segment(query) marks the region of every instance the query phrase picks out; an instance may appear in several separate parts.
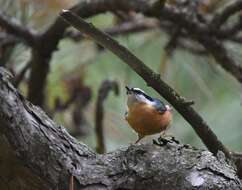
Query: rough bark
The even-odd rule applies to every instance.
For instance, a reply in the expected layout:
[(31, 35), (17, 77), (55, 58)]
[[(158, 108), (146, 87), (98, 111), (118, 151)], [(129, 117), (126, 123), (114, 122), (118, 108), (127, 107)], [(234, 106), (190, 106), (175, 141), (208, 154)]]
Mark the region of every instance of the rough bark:
[(230, 164), (226, 162), (224, 155), (220, 151), (218, 158), (214, 157), (210, 152), (197, 149), (177, 143), (173, 141), (164, 145), (147, 144), (141, 145), (132, 145), (104, 155), (98, 155), (82, 143), (78, 142), (67, 133), (64, 128), (54, 122), (39, 108), (28, 102), (9, 82), (4, 70), (0, 70), (0, 165), (0, 189), (52, 189), (67, 190), (71, 176), (74, 176), (74, 181), (75, 189), (242, 189), (242, 185), (238, 178), (234, 169)]

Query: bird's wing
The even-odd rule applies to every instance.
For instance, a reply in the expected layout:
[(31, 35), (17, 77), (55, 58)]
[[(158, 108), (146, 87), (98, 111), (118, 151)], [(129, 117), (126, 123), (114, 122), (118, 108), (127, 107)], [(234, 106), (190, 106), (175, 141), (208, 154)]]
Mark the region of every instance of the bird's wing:
[(154, 105), (154, 106), (158, 112), (160, 112), (162, 115), (166, 110), (167, 112), (167, 109), (165, 105), (162, 101), (158, 99), (154, 99), (155, 104)]

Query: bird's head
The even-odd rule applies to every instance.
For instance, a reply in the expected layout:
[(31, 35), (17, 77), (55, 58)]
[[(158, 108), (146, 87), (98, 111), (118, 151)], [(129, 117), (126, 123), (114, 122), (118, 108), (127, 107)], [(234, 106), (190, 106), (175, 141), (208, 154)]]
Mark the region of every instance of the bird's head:
[(143, 103), (148, 104), (157, 108), (158, 109), (160, 109), (162, 111), (171, 111), (172, 109), (169, 105), (165, 105), (164, 103), (159, 100), (155, 98), (153, 98), (148, 95), (142, 90), (138, 88), (131, 88), (127, 86), (126, 87), (126, 91), (128, 98), (127, 102), (127, 106), (130, 108), (131, 107), (135, 104), (138, 103)]
[(131, 88), (127, 86), (126, 87), (126, 91), (128, 96), (128, 100), (127, 103), (128, 107), (132, 106), (135, 103), (141, 103), (152, 104), (154, 103), (154, 99), (146, 94), (144, 91), (138, 88)]

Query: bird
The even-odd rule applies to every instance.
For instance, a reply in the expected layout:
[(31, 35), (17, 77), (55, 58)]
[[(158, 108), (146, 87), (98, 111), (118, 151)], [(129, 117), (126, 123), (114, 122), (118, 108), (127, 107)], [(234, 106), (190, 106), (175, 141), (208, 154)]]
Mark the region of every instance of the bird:
[(169, 127), (172, 120), (172, 109), (169, 105), (165, 105), (162, 101), (156, 98), (151, 97), (148, 95), (142, 90), (138, 88), (131, 88), (127, 86), (126, 85), (127, 99), (127, 110), (125, 113), (125, 118), (128, 123), (134, 130), (138, 135), (138, 140), (134, 143), (137, 143), (146, 136), (161, 133), (161, 135), (165, 135), (165, 133), (168, 128)]

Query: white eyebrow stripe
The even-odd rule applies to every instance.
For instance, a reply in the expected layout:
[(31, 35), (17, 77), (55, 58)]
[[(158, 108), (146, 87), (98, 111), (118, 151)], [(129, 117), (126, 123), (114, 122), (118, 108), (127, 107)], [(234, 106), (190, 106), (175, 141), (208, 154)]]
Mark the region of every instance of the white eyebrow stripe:
[(132, 88), (135, 90), (140, 91), (146, 94), (144, 91), (139, 88)]

